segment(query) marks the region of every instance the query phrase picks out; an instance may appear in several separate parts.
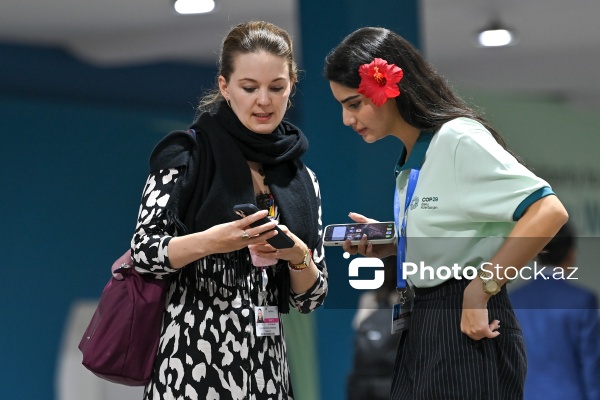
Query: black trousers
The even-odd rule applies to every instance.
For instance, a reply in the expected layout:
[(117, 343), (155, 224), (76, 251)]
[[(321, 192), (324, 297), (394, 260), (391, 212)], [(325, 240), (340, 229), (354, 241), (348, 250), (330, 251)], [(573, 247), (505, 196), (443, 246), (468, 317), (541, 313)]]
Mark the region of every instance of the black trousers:
[(523, 335), (507, 295), (506, 286), (488, 301), (490, 321), (496, 319), (500, 320), (500, 335), (492, 339), (473, 340), (460, 331), (463, 293), (465, 287), (471, 281), (452, 279), (434, 288), (416, 289), (410, 328), (402, 333), (396, 359), (390, 399), (398, 400), (522, 400), (526, 370), (526, 359)]

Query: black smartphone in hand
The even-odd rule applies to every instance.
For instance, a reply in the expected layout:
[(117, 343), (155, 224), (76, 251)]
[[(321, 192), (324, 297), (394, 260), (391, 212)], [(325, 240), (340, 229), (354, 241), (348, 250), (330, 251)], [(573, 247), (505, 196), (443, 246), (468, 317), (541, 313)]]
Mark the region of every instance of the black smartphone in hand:
[[(294, 246), (295, 244), (293, 240), (283, 232), (277, 225), (274, 229), (278, 231), (277, 235), (271, 238), (267, 239), (267, 242), (274, 247), (278, 249), (290, 248)], [(254, 204), (248, 204), (238, 204), (233, 207), (234, 212), (239, 216), (243, 218), (253, 214), (260, 211)], [(262, 225), (271, 221), (267, 216), (249, 225), (253, 227)]]

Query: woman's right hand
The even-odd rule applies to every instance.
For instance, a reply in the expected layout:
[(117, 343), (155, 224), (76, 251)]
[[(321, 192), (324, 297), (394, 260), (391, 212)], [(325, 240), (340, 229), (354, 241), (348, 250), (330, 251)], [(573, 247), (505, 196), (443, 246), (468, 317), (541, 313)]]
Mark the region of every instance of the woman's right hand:
[(203, 236), (211, 243), (210, 253), (227, 253), (232, 251), (239, 250), (250, 245), (264, 243), (270, 238), (276, 235), (277, 231), (273, 229), (278, 223), (275, 220), (256, 227), (250, 227), (251, 224), (267, 216), (268, 214), (267, 210), (262, 210), (238, 220), (213, 226), (205, 231)]
[[(395, 243), (374, 245), (368, 241), (366, 235), (363, 235), (358, 245), (354, 246), (352, 245), (350, 240), (346, 240), (343, 245), (344, 251), (352, 255), (359, 254), (367, 257), (384, 258), (392, 255), (396, 255), (397, 251), (397, 247)], [(358, 213), (350, 212), (349, 216), (354, 222), (361, 223), (369, 223), (380, 222), (374, 219), (368, 218)]]
[(265, 243), (270, 238), (276, 235), (277, 231), (273, 229), (277, 224), (277, 221), (272, 221), (256, 227), (250, 227), (250, 224), (267, 216), (268, 212), (266, 210), (262, 210), (250, 215), (235, 221), (216, 225), (204, 231), (177, 237), (173, 237), (169, 243), (168, 250), (169, 261), (171, 268), (178, 269), (210, 254), (227, 253), (241, 249), (249, 245)]

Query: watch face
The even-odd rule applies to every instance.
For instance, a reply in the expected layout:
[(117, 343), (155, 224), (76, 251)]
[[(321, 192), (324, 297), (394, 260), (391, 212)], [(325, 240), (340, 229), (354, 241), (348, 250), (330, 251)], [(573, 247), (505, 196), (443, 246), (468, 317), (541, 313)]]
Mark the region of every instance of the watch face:
[(492, 280), (491, 280), (487, 282), (486, 283), (485, 288), (488, 293), (495, 293), (498, 289), (498, 285), (496, 281)]
[(304, 260), (304, 264), (307, 266), (309, 266), (312, 255), (310, 251), (308, 251), (306, 255)]

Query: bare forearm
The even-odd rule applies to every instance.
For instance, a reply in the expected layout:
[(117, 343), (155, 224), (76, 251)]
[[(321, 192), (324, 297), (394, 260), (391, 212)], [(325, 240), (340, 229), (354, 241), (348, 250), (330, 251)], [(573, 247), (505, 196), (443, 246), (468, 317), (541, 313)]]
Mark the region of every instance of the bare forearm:
[(179, 269), (193, 262), (210, 254), (208, 241), (203, 232), (196, 233), (178, 237), (173, 237), (169, 243), (168, 248), (168, 255), (171, 267), (174, 269)]

